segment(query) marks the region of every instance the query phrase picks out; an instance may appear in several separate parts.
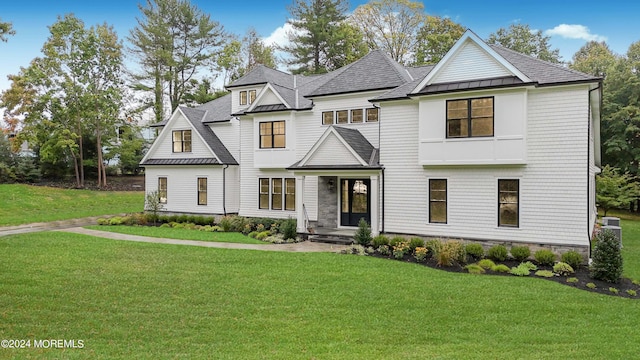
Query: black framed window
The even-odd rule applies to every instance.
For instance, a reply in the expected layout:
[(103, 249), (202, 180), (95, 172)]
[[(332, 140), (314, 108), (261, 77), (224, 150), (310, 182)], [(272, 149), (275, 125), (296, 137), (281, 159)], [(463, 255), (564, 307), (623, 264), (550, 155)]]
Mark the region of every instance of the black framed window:
[(519, 179), (498, 179), (498, 226), (505, 227), (519, 227)]
[(489, 137), (494, 135), (494, 97), (481, 98), (453, 100), (448, 100), (446, 103), (447, 110), (446, 119), (447, 131), (447, 138), (482, 137)]
[(255, 101), (256, 97), (256, 90), (249, 90), (248, 93), (248, 104), (251, 104)]
[(192, 141), (191, 130), (179, 130), (172, 132), (173, 148), (173, 153), (188, 152), (192, 152)]
[(295, 178), (286, 178), (285, 181), (285, 210), (291, 210), (291, 211), (295, 210)]
[(198, 188), (198, 205), (207, 205), (207, 178), (197, 178)]
[(272, 122), (262, 122), (259, 124), (260, 128), (260, 148), (285, 148), (285, 121), (274, 121)]
[(429, 223), (447, 223), (447, 179), (429, 179)]
[(322, 112), (322, 124), (325, 125), (332, 125), (334, 120), (334, 116), (333, 111), (325, 111), (327, 112)]
[(242, 105), (247, 105), (247, 91), (240, 91), (239, 96), (239, 104)]
[(271, 205), (271, 209), (276, 210), (282, 210), (282, 206), (283, 194), (282, 192), (283, 188), (282, 184), (283, 182), (281, 178), (273, 178), (272, 181)]
[(368, 108), (370, 109), (366, 109), (367, 118), (367, 122), (377, 122), (379, 118), (379, 109), (377, 108)]
[(259, 181), (259, 209), (269, 209), (269, 186), (270, 188), (269, 179), (267, 178), (260, 178)]
[(158, 199), (159, 203), (163, 204), (167, 204), (167, 178), (165, 177), (159, 177), (158, 180)]

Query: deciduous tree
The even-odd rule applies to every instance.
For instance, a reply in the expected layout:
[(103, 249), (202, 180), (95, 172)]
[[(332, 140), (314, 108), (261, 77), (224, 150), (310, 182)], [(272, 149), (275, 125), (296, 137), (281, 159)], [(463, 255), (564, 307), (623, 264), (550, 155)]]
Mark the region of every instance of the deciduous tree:
[(465, 28), (461, 25), (453, 21), (449, 18), (445, 18), (436, 16), (427, 16), (424, 24), (418, 32), (417, 36), (418, 40), (415, 52), (415, 65), (430, 64), (435, 64), (441, 60), (455, 43), (465, 32)]
[(627, 207), (630, 203), (638, 197), (639, 193), (639, 188), (633, 177), (628, 173), (620, 173), (619, 169), (606, 165), (596, 179), (596, 202), (599, 208), (603, 210), (605, 217), (610, 209), (618, 209)]
[(550, 37), (543, 35), (541, 30), (535, 31), (531, 29), (529, 25), (525, 24), (511, 24), (508, 29), (502, 28), (491, 34), (487, 40), (488, 44), (497, 44), (510, 49), (548, 62), (557, 63), (561, 62), (558, 49), (551, 49)]
[(13, 30), (12, 23), (8, 22), (2, 22), (0, 18), (0, 41), (6, 42), (7, 40), (7, 36), (9, 35), (13, 35), (15, 34), (15, 30)]
[(576, 52), (573, 56), (569, 67), (575, 70), (595, 76), (605, 78), (608, 71), (615, 63), (617, 59), (615, 55), (610, 49), (606, 42), (589, 41)]

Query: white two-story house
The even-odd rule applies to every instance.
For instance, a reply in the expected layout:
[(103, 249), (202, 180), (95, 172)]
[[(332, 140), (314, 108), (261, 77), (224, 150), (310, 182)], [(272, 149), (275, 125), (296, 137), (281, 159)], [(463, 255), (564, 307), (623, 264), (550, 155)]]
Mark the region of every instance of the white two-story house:
[(166, 211), (205, 214), (237, 214), (251, 217), (296, 218), (299, 232), (354, 228), (362, 217), (369, 222), (373, 233), (393, 233), (524, 244), (578, 250), (587, 256), (596, 219), (595, 176), (600, 165), (599, 131), (601, 92), (600, 79), (484, 42), (468, 30), (437, 65), (405, 68), (380, 51), (373, 51), (356, 62), (326, 74), (314, 76), (293, 75), (260, 66), (228, 86), (230, 94), (194, 109), (181, 107), (162, 125), (161, 133), (141, 163), (146, 169), (146, 189), (158, 190)]

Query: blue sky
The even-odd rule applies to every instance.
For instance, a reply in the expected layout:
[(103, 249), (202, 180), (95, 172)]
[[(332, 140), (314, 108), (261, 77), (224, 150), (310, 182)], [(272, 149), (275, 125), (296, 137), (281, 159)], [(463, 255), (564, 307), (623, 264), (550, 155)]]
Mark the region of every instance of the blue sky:
[[(568, 61), (579, 48), (591, 39), (606, 41), (614, 52), (624, 54), (631, 43), (640, 40), (640, 1), (627, 0), (610, 2), (586, 0), (536, 1), (493, 0), (480, 1), (424, 0), (425, 9), (428, 14), (448, 17), (470, 29), (484, 39), (501, 27), (507, 27), (513, 23), (529, 24), (532, 29), (539, 29), (551, 36), (552, 47), (559, 49), (563, 60)], [(0, 19), (12, 22), (17, 34), (6, 43), (0, 42), (0, 92), (9, 87), (6, 75), (18, 73), (20, 66), (27, 66), (32, 59), (40, 55), (40, 50), (48, 35), (48, 26), (54, 23), (58, 15), (73, 13), (85, 22), (87, 26), (105, 22), (114, 26), (121, 39), (125, 40), (131, 28), (135, 26), (139, 13), (137, 0), (88, 1), (84, 0), (0, 0)], [(263, 37), (276, 42), (282, 41), (284, 36), (283, 26), (287, 19), (287, 8), (293, 0), (247, 0), (239, 1), (217, 0), (191, 0), (194, 4), (224, 26), (227, 31), (241, 35), (252, 25)], [(351, 0), (351, 10), (367, 0)]]

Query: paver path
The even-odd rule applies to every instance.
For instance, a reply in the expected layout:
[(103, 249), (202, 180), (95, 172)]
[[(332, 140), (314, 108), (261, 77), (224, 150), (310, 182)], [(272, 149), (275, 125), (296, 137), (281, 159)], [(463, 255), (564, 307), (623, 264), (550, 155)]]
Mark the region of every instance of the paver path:
[(216, 248), (270, 251), (297, 252), (338, 252), (349, 247), (344, 245), (311, 242), (307, 241), (293, 244), (249, 244), (235, 243), (213, 242), (149, 237), (123, 234), (105, 231), (86, 229), (81, 226), (96, 225), (98, 217), (87, 218), (57, 221), (53, 222), (39, 223), (7, 227), (0, 227), (0, 237), (9, 235), (47, 231), (58, 231), (75, 233), (110, 239), (116, 240), (179, 245), (196, 246)]

